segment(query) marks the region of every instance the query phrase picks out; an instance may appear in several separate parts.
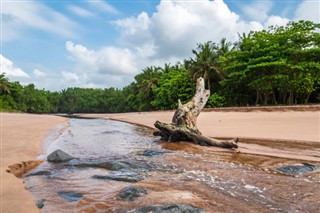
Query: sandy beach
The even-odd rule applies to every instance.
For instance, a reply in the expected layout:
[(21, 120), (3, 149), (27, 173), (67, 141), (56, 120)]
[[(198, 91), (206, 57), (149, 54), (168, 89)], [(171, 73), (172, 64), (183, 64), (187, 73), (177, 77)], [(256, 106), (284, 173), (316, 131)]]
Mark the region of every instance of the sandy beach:
[[(273, 143), (277, 144), (277, 140), (286, 141), (283, 146), (287, 143), (310, 144), (320, 145), (320, 111), (285, 111), (263, 112), (259, 111), (249, 112), (213, 112), (202, 112), (198, 119), (198, 127), (204, 135), (221, 138), (228, 138), (239, 137), (252, 142), (246, 143), (240, 143), (239, 150), (245, 153), (259, 154), (279, 157), (287, 157), (320, 162), (319, 153), (318, 154), (319, 147), (315, 149), (300, 153), (291, 152), (285, 149), (281, 151), (264, 146), (260, 143), (258, 139), (268, 139), (268, 143)], [(1, 113), (1, 212), (39, 212), (35, 205), (31, 194), (24, 189), (23, 181), (6, 172), (8, 166), (22, 161), (33, 160), (41, 153), (41, 145), (44, 139), (56, 125), (66, 125), (67, 119), (58, 116), (9, 113)], [(81, 114), (81, 116), (96, 117), (119, 120), (146, 126), (153, 128), (153, 124), (157, 120), (170, 123), (174, 111), (162, 111), (160, 112), (126, 113), (114, 114)], [(217, 148), (218, 151), (223, 149)]]
[[(197, 123), (199, 129), (203, 134), (211, 137), (228, 138), (238, 137), (243, 138), (276, 139), (294, 141), (320, 142), (320, 111), (284, 111), (264, 112), (260, 111), (246, 112), (226, 112), (212, 111), (210, 112), (203, 112), (199, 115)], [(124, 113), (116, 114), (92, 114), (84, 115), (82, 116), (95, 117), (99, 117), (129, 122), (147, 126), (153, 128), (156, 120), (170, 124), (174, 111), (160, 111), (158, 112)]]
[[(274, 111), (261, 111), (257, 110), (248, 112), (222, 111), (217, 111), (203, 112), (199, 115), (197, 123), (199, 129), (203, 135), (216, 138), (240, 138), (239, 148), (238, 151), (249, 154), (263, 155), (277, 157), (303, 160), (320, 162), (320, 157), (319, 153), (320, 147), (320, 111), (317, 110), (313, 111), (283, 111), (276, 108)], [(171, 122), (174, 111), (160, 111), (158, 112), (124, 113), (116, 114), (81, 114), (81, 116), (92, 117), (98, 117), (108, 119), (112, 119), (142, 125), (153, 128), (156, 120), (167, 123)], [(292, 149), (295, 145), (300, 149), (305, 146), (303, 150), (296, 153), (297, 149)], [(288, 146), (291, 149), (286, 149)]]
[(27, 191), (25, 189), (22, 179), (17, 178), (13, 175), (6, 172), (6, 170), (10, 165), (24, 161), (33, 160), (41, 153), (41, 148), (44, 138), (49, 134), (52, 129), (58, 125), (66, 125), (67, 119), (62, 117), (46, 115), (18, 114), (20, 113), (1, 113), (1, 191), (1, 207), (0, 212), (6, 213), (13, 212), (23, 212), (27, 213), (35, 212), (39, 212), (39, 211), (34, 202), (31, 194)]

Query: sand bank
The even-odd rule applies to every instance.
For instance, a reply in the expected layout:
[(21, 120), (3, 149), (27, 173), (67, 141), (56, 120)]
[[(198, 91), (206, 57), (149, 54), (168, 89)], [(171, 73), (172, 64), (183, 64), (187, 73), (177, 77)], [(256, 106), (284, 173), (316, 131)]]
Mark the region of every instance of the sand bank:
[[(294, 141), (301, 141), (320, 142), (320, 111), (284, 111), (264, 112), (260, 111), (248, 112), (226, 112), (212, 111), (210, 112), (203, 112), (199, 115), (197, 123), (200, 131), (205, 135), (212, 137), (229, 137), (252, 138), (275, 139)], [(126, 113), (112, 114), (97, 114), (83, 115), (85, 116), (100, 117), (124, 121), (143, 125), (154, 128), (154, 124), (156, 120), (164, 122), (170, 123), (173, 115), (174, 111), (161, 111), (157, 112)]]
[[(236, 112), (208, 111), (203, 112), (199, 115), (197, 123), (198, 127), (202, 134), (210, 137), (221, 138), (232, 138), (239, 137), (240, 141), (238, 150), (243, 153), (259, 155), (263, 155), (309, 161), (315, 161), (320, 162), (320, 111), (314, 110), (308, 111), (304, 108), (300, 111), (280, 111), (275, 108), (275, 110), (263, 111)], [(154, 128), (153, 124), (158, 120), (162, 122), (170, 123), (173, 115), (175, 111), (160, 111), (158, 112), (124, 113), (116, 114), (98, 114), (82, 115), (84, 116), (99, 117), (107, 119), (113, 119), (142, 125)]]
[(41, 148), (43, 140), (50, 131), (53, 128), (58, 125), (66, 125), (67, 119), (61, 117), (46, 115), (18, 114), (19, 113), (1, 113), (1, 182), (1, 203), (0, 212), (39, 212), (30, 193), (26, 191), (22, 179), (19, 179), (10, 174), (5, 171), (10, 165), (21, 162), (35, 159), (41, 152)]

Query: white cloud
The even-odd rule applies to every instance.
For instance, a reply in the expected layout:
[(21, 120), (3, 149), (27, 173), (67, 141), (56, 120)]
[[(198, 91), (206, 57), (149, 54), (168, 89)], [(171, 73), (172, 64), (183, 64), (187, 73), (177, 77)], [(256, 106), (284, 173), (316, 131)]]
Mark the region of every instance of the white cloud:
[(93, 1), (91, 0), (87, 0), (88, 3), (97, 10), (103, 12), (114, 14), (120, 14), (120, 12), (115, 8), (113, 6), (102, 0), (97, 0)]
[(33, 75), (37, 78), (41, 78), (46, 76), (46, 73), (43, 72), (37, 69), (34, 69), (33, 71)]
[(146, 43), (146, 41), (152, 41), (152, 32), (150, 31), (151, 25), (152, 24), (150, 19), (147, 13), (145, 12), (141, 12), (137, 17), (133, 17), (122, 19), (121, 19), (114, 21), (114, 24), (119, 27), (118, 28), (122, 30), (122, 34), (120, 38), (125, 44), (131, 46), (132, 43), (135, 46), (142, 45)]
[(137, 73), (138, 69), (136, 62), (135, 63), (136, 58), (135, 54), (133, 52), (126, 48), (108, 47), (106, 47), (102, 49), (97, 53), (97, 62), (98, 70), (100, 73), (104, 73), (125, 74), (130, 74)]
[(83, 8), (73, 5), (70, 5), (66, 7), (73, 13), (79, 16), (87, 18), (88, 17), (94, 17), (95, 15), (91, 12)]
[(68, 52), (71, 59), (76, 62), (78, 68), (82, 70), (86, 70), (92, 72), (96, 72), (100, 73), (105, 74), (105, 73), (118, 75), (127, 74), (137, 73), (138, 69), (135, 62), (136, 58), (134, 53), (130, 50), (126, 48), (119, 48), (110, 46), (108, 47), (104, 47), (99, 50), (90, 50), (82, 45), (78, 44), (75, 45), (72, 41), (66, 41), (66, 49)]
[(97, 50), (92, 50), (80, 44), (75, 44), (71, 41), (67, 41), (65, 46), (70, 60), (74, 61), (74, 69), (70, 72), (62, 71), (63, 78), (68, 81), (73, 81), (73, 83), (89, 85), (96, 85), (100, 87), (122, 87), (131, 82), (128, 79), (132, 80), (134, 75), (140, 71), (140, 66), (137, 64), (143, 60), (138, 51), (133, 51), (127, 48), (121, 48), (110, 46), (103, 47)]
[(252, 20), (261, 22), (267, 20), (268, 16), (269, 16), (268, 14), (272, 8), (274, 3), (268, 0), (264, 1), (257, 1), (257, 0), (252, 3), (248, 5), (245, 5), (242, 7), (243, 15), (248, 17)]
[(284, 26), (291, 20), (284, 18), (283, 18), (279, 16), (270, 16), (265, 23), (265, 26), (266, 28), (272, 25), (274, 26), (278, 25), (276, 26)]
[(320, 23), (320, 1), (316, 0), (316, 1), (305, 0), (301, 2), (296, 11), (294, 20), (298, 21), (299, 20), (308, 20), (312, 21), (316, 23)]
[(73, 81), (78, 82), (80, 78), (76, 73), (69, 72), (65, 71), (62, 71), (62, 75), (65, 80), (68, 81)]
[(76, 45), (72, 42), (71, 41), (67, 41), (65, 45), (66, 49), (70, 54), (70, 56), (72, 59), (77, 61), (81, 61), (82, 64), (87, 64), (91, 66), (95, 65), (96, 61), (96, 57), (97, 57), (95, 52), (87, 49), (87, 48), (81, 45)]
[(30, 76), (24, 71), (22, 69), (15, 66), (12, 61), (5, 57), (1, 54), (0, 53), (1, 69), (1, 73), (5, 73), (7, 77), (11, 79), (12, 76), (14, 78), (17, 77), (29, 78)]
[(230, 10), (226, 4), (222, 0), (206, 1), (174, 1), (166, 0), (160, 2), (155, 12), (149, 16), (144, 11), (137, 16), (129, 18), (116, 20), (114, 23), (120, 28), (122, 34), (120, 40), (124, 45), (128, 45), (133, 49), (141, 48), (141, 46), (148, 46), (152, 48), (149, 60), (159, 58), (163, 61), (173, 63), (177, 62), (169, 60), (181, 60), (187, 57), (191, 56), (191, 50), (195, 48), (197, 43), (205, 42), (210, 40), (218, 43), (221, 38), (225, 37), (229, 40), (234, 41), (238, 38), (237, 33), (248, 32), (251, 30), (259, 30), (263, 29), (263, 25), (258, 22), (243, 22), (238, 15)]
[(9, 41), (14, 39), (23, 35), (23, 30), (28, 27), (45, 31), (66, 37), (72, 38), (77, 37), (76, 33), (74, 32), (78, 25), (74, 22), (64, 15), (51, 9), (51, 8), (40, 2), (30, 0), (28, 1), (6, 1), (2, 3), (2, 16), (6, 18), (3, 19), (2, 31), (3, 33), (2, 35), (3, 41)]

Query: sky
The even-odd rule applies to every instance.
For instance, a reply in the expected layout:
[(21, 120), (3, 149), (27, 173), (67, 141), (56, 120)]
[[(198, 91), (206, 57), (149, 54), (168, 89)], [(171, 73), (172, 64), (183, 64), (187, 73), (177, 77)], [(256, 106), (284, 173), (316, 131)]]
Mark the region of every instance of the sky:
[(265, 29), (271, 25), (284, 25), (290, 21), (309, 20), (320, 23), (320, 0), (173, 0), (38, 0), (0, 0), (1, 10), (1, 52), (0, 56), (1, 64), (1, 73), (5, 73), (10, 81), (18, 81), (23, 84), (34, 83), (37, 88), (53, 91), (59, 91), (68, 87), (103, 88), (115, 87), (121, 88), (133, 82), (135, 76), (148, 66), (162, 66), (166, 63), (175, 64), (193, 56), (192, 49), (196, 49), (197, 44), (209, 41), (218, 42), (224, 37), (229, 41), (237, 41), (239, 34)]

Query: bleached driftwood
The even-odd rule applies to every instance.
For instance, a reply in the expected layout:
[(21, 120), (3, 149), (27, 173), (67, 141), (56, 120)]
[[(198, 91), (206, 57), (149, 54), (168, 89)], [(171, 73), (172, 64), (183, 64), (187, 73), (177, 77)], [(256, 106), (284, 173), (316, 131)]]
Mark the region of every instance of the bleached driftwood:
[(173, 142), (180, 141), (188, 141), (192, 142), (196, 144), (212, 146), (216, 146), (226, 148), (236, 148), (239, 146), (237, 144), (238, 140), (237, 138), (230, 140), (220, 140), (203, 136), (197, 127), (197, 118), (204, 107), (210, 95), (210, 91), (205, 89), (205, 84), (203, 78), (198, 78), (197, 81), (196, 91), (194, 96), (191, 101), (183, 105), (178, 99), (179, 105), (173, 116), (171, 124), (163, 123), (156, 121), (154, 125), (159, 130), (153, 134), (160, 136), (162, 140)]

